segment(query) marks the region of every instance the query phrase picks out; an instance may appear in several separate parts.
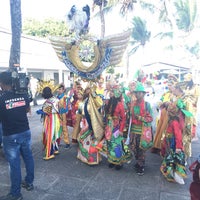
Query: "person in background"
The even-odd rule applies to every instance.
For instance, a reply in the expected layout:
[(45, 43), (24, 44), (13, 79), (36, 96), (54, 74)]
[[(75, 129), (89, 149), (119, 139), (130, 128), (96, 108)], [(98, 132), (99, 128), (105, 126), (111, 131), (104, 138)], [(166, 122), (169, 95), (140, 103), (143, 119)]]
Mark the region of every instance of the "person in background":
[(77, 95), (78, 99), (75, 105), (76, 114), (76, 118), (75, 123), (72, 134), (72, 144), (76, 144), (78, 143), (77, 139), (78, 135), (77, 135), (80, 130), (80, 114), (77, 113), (79, 109), (81, 109), (83, 105), (83, 95), (84, 91), (82, 90), (78, 90)]
[(37, 98), (36, 100), (37, 94), (38, 80), (34, 77), (33, 76), (31, 73), (30, 78), (30, 89), (32, 94), (33, 104), (34, 106), (38, 105), (37, 102)]
[(102, 95), (103, 97), (104, 93), (104, 88), (105, 90), (104, 85), (104, 79), (105, 78), (101, 77), (98, 82), (96, 92), (97, 95)]
[(163, 94), (159, 102), (158, 103), (158, 114), (156, 127), (156, 131), (154, 139), (154, 143), (152, 148), (151, 151), (153, 153), (160, 154), (161, 146), (162, 141), (164, 132), (166, 129), (168, 121), (167, 107), (169, 103), (174, 101), (175, 96), (173, 93), (173, 92), (175, 89), (175, 85), (177, 84), (178, 80), (176, 76), (170, 74), (169, 76), (168, 74), (168, 79), (167, 83), (168, 87), (168, 91)]
[(200, 198), (200, 155), (199, 155), (196, 161), (191, 164), (189, 168), (189, 169), (193, 174), (193, 181), (190, 185), (190, 192), (191, 200), (199, 200)]
[[(5, 158), (7, 159), (9, 166), (11, 186), (9, 193), (6, 196), (0, 197), (0, 200), (22, 200), (23, 198), (21, 191), (21, 186), (30, 191), (34, 189), (33, 183), (34, 179), (34, 161), (31, 148), (31, 133), (28, 120), (27, 114), (30, 108), (30, 104), (29, 99), (27, 94), (16, 94), (12, 89), (12, 81), (11, 72), (2, 72), (0, 75), (0, 84), (2, 91), (0, 98), (0, 121), (2, 122), (3, 136), (3, 147)], [(23, 181), (22, 179), (20, 159), (21, 161), (20, 155), (25, 163), (26, 175)]]
[(43, 103), (42, 110), (39, 110), (38, 114), (42, 114), (39, 112), (42, 112), (44, 118), (43, 119), (43, 143), (45, 152), (45, 156), (42, 158), (45, 160), (49, 160), (55, 158), (55, 155), (59, 153), (58, 148), (58, 146), (57, 139), (61, 137), (60, 136), (62, 132), (62, 123), (60, 117), (58, 105), (59, 100), (54, 96), (53, 97), (52, 91), (50, 87), (45, 87), (42, 92), (42, 97), (47, 100)]
[(185, 95), (190, 97), (191, 105), (192, 107), (190, 108), (192, 113), (194, 117), (192, 123), (192, 141), (194, 141), (198, 140), (198, 137), (196, 129), (197, 125), (197, 109), (198, 101), (200, 94), (200, 86), (194, 83), (193, 78), (191, 73), (189, 73), (184, 76), (184, 80), (186, 87), (185, 86), (184, 91)]
[(131, 116), (131, 123), (130, 140), (130, 144), (134, 153), (136, 161), (136, 163), (134, 166), (138, 175), (144, 175), (145, 159), (145, 154), (146, 150), (142, 149), (140, 146), (141, 137), (143, 133), (143, 125), (147, 126), (151, 128), (151, 123), (153, 120), (152, 111), (151, 107), (149, 103), (144, 101), (144, 97), (146, 93), (144, 87), (142, 83), (138, 82), (134, 91), (136, 99), (137, 100), (132, 103), (130, 110)]
[[(62, 137), (65, 143), (65, 148), (68, 149), (70, 148), (70, 142), (68, 130), (67, 125), (67, 114), (68, 110), (67, 99), (67, 95), (65, 93), (65, 86), (64, 84), (60, 84), (57, 90), (57, 98), (59, 99), (58, 108), (59, 106), (59, 111), (62, 122), (62, 132), (61, 139)], [(57, 140), (58, 144), (60, 143), (60, 139)]]
[(67, 126), (74, 127), (75, 123), (76, 113), (75, 107), (76, 103), (78, 100), (77, 92), (78, 90), (82, 90), (82, 87), (80, 82), (79, 81), (75, 81), (75, 82), (72, 89), (68, 92), (67, 96), (68, 100), (67, 99), (68, 103), (67, 101), (68, 106), (67, 119)]

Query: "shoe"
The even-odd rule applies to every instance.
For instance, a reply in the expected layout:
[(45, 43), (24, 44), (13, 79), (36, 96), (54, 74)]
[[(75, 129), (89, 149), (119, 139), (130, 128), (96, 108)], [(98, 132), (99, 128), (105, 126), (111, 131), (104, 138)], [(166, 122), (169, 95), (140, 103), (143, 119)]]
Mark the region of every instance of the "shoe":
[(72, 143), (75, 144), (77, 144), (78, 143), (77, 139), (72, 139)]
[(138, 168), (136, 173), (140, 176), (144, 175), (144, 167), (140, 167)]
[(160, 155), (160, 151), (162, 150), (159, 149), (154, 147), (152, 148), (151, 149), (151, 153), (152, 153)]
[(34, 188), (33, 184), (29, 184), (24, 181), (22, 181), (21, 186), (24, 188), (28, 191), (30, 191), (34, 189)]
[(109, 163), (108, 167), (110, 168), (114, 168), (115, 166), (115, 164)]
[(65, 147), (65, 149), (70, 149), (71, 148), (70, 144), (66, 144)]
[(49, 160), (55, 158), (55, 155), (52, 155), (48, 157), (44, 157), (43, 159), (45, 160)]
[(57, 151), (54, 151), (54, 155), (58, 155), (59, 153), (58, 149)]
[(20, 193), (20, 196), (13, 196), (13, 195), (9, 193), (8, 195), (0, 197), (0, 200), (22, 200), (23, 198), (23, 197)]
[(123, 165), (116, 165), (115, 168), (117, 170), (119, 170), (123, 168)]
[(134, 166), (135, 169), (138, 170), (140, 166), (137, 162)]

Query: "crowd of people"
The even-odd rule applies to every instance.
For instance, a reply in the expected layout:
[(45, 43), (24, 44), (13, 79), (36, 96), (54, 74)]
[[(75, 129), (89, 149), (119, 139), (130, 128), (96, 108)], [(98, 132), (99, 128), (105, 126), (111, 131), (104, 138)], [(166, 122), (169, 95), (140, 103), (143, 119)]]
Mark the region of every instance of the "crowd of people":
[[(143, 175), (145, 168), (145, 156), (148, 149), (153, 153), (159, 154), (162, 158), (160, 170), (164, 176), (169, 181), (176, 182), (183, 184), (186, 177), (186, 167), (188, 158), (192, 156), (191, 147), (192, 140), (197, 138), (196, 128), (197, 124), (196, 120), (199, 91), (198, 86), (193, 83), (191, 74), (187, 74), (182, 82), (179, 81), (175, 75), (168, 75), (167, 86), (168, 90), (161, 97), (156, 107), (157, 111), (157, 116), (152, 111), (152, 106), (143, 83), (136, 80), (130, 82), (127, 88), (121, 83), (107, 81), (105, 84), (102, 76), (97, 82), (91, 81), (83, 88), (80, 82), (76, 81), (73, 88), (65, 95), (63, 83), (59, 86), (56, 106), (53, 103), (49, 106), (49, 102), (53, 95), (50, 91), (51, 95), (47, 98), (44, 94), (46, 87), (43, 91), (43, 96), (46, 100), (43, 106), (42, 111), (44, 119), (44, 139), (49, 137), (51, 146), (44, 140), (45, 149), (50, 148), (48, 151), (52, 154), (45, 154), (44, 160), (54, 158), (59, 146), (60, 140), (63, 139), (67, 148), (71, 146), (67, 126), (73, 127), (71, 144), (78, 143), (77, 154), (77, 158), (89, 165), (97, 165), (101, 160), (104, 155), (108, 162), (108, 166), (119, 170), (123, 167), (123, 163), (130, 162), (134, 154), (135, 160), (134, 167), (138, 175)], [(156, 126), (155, 131), (152, 127), (152, 122), (156, 117)], [(49, 109), (45, 111), (47, 104)], [(57, 106), (56, 111), (52, 109)], [(62, 93), (59, 92), (62, 87)], [(46, 122), (51, 124), (47, 126)], [(62, 125), (56, 126), (57, 123)], [(55, 128), (59, 126), (59, 130)], [(58, 114), (60, 116), (55, 118)]]
[[(184, 75), (184, 80), (180, 82), (175, 75), (168, 75), (167, 84), (168, 90), (160, 97), (160, 101), (156, 103), (157, 115), (152, 110), (152, 104), (143, 83), (137, 80), (130, 81), (127, 87), (122, 83), (118, 83), (114, 81), (104, 81), (103, 77), (95, 81), (89, 81), (85, 86), (79, 81), (75, 81), (72, 89), (67, 92), (64, 84), (61, 83), (55, 92), (50, 86), (45, 86), (42, 91), (42, 96), (45, 100), (41, 109), (37, 110), (37, 114), (40, 114), (43, 122), (43, 130), (44, 160), (49, 160), (54, 159), (59, 152), (59, 147), (62, 140), (65, 144), (65, 149), (70, 148), (72, 144), (77, 144), (77, 158), (81, 161), (89, 165), (98, 165), (101, 161), (103, 156), (107, 159), (108, 167), (118, 170), (122, 169), (124, 163), (129, 163), (133, 160), (136, 173), (140, 176), (144, 175), (145, 169), (145, 159), (147, 150), (160, 155), (162, 159), (160, 170), (164, 177), (169, 181), (184, 184), (184, 180), (187, 176), (186, 172), (186, 168), (188, 160), (192, 155), (192, 141), (198, 138), (196, 133), (197, 119), (197, 105), (199, 94), (199, 87), (193, 83), (191, 74)], [(199, 195), (195, 188), (200, 187), (200, 174), (199, 165), (200, 161), (199, 159), (189, 168), (194, 174), (195, 178), (190, 190), (192, 199), (200, 199), (194, 196)], [(32, 186), (33, 178), (24, 180), (24, 187)], [(0, 119), (3, 123), (3, 135), (6, 136), (7, 132), (2, 114)], [(68, 129), (69, 126), (73, 128), (71, 138)], [(156, 127), (152, 128), (152, 123), (156, 118)], [(3, 102), (0, 100), (0, 106), (3, 107)], [(24, 131), (28, 131), (28, 125)], [(157, 92), (153, 91), (154, 95)]]

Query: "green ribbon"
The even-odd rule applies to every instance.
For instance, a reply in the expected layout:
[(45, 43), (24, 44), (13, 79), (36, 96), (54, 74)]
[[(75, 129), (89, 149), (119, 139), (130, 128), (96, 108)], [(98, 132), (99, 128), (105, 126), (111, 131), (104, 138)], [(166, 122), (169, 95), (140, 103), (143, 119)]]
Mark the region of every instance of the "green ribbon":
[(177, 106), (183, 113), (186, 117), (191, 117), (194, 115), (192, 113), (184, 109), (186, 106), (182, 99), (178, 99), (176, 106), (177, 104)]

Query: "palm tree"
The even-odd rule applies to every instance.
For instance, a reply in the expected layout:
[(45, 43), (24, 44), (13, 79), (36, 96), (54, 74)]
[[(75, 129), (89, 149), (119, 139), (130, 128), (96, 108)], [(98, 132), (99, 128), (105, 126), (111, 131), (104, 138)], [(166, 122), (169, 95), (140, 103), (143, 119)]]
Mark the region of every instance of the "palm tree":
[(101, 25), (101, 38), (104, 38), (105, 34), (105, 17), (104, 15), (112, 10), (112, 8), (119, 4), (121, 4), (121, 7), (119, 11), (119, 14), (122, 14), (124, 17), (128, 12), (133, 10), (133, 3), (135, 3), (138, 1), (134, 0), (122, 0), (124, 1), (118, 0), (93, 0), (93, 7), (98, 6), (99, 8), (99, 13), (96, 14), (99, 15), (100, 15)]
[(20, 55), (21, 37), (22, 24), (21, 13), (21, 0), (10, 0), (10, 6), (11, 22), (12, 38), (12, 42), (10, 52), (9, 68), (11, 68), (11, 69), (15, 67), (15, 65), (20, 65)]
[(127, 68), (127, 79), (129, 75), (129, 60), (130, 56), (140, 49), (141, 49), (141, 59), (143, 56), (143, 60), (145, 58), (144, 55), (144, 48), (146, 44), (150, 39), (151, 35), (151, 32), (147, 30), (146, 21), (137, 16), (138, 17), (133, 17), (132, 22), (133, 26), (132, 29), (132, 33), (131, 37), (130, 46), (131, 50), (129, 51), (127, 51), (127, 64), (126, 62)]

